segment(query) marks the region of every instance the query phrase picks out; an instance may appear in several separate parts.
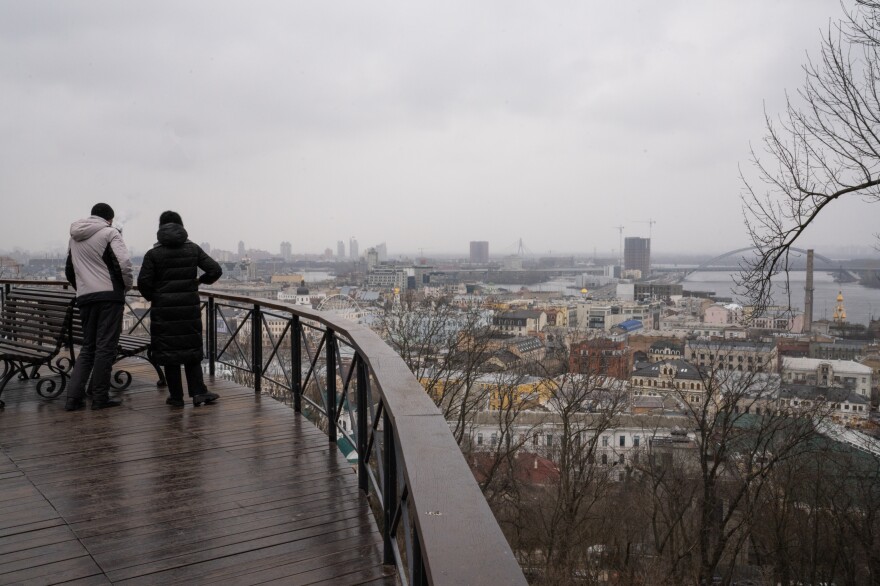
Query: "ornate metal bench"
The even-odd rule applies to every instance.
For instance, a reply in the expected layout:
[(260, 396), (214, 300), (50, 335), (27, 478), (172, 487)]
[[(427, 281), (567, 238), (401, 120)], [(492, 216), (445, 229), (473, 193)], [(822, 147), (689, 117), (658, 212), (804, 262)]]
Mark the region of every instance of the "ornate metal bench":
[[(64, 345), (65, 331), (69, 328), (72, 309), (72, 296), (61, 292), (37, 289), (15, 288), (6, 296), (0, 315), (0, 360), (4, 366), (0, 380), (0, 396), (10, 380), (17, 374), (20, 379), (39, 378), (38, 368), (45, 366), (61, 376), (60, 385), (53, 379), (42, 379), (37, 386), (37, 392), (43, 397), (56, 397), (63, 391), (72, 365), (72, 359), (66, 356), (56, 359)], [(0, 399), (0, 409), (5, 405)]]
[[(17, 374), (20, 380), (40, 378), (39, 368), (45, 366), (61, 377), (60, 384), (53, 379), (43, 379), (37, 385), (37, 393), (44, 398), (58, 397), (64, 390), (72, 367), (76, 359), (75, 346), (82, 345), (84, 334), (80, 313), (74, 302), (76, 296), (72, 291), (29, 288), (13, 288), (6, 297), (0, 317), (0, 360), (4, 364), (0, 382), (0, 395), (11, 378)], [(152, 360), (149, 338), (122, 333), (118, 345), (114, 363), (126, 357), (143, 358), (152, 364), (158, 375), (157, 387), (166, 385), (163, 370)], [(111, 381), (111, 386), (118, 390), (126, 389), (131, 383), (131, 373), (120, 369), (114, 372)], [(68, 353), (58, 357), (65, 347)], [(5, 404), (0, 400), (0, 409)]]

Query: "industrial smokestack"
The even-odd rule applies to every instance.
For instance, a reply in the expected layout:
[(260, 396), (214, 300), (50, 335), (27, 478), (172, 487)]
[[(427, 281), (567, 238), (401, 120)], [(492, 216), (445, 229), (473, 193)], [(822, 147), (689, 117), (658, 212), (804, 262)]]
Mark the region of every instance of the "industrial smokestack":
[(814, 292), (813, 281), (814, 253), (813, 249), (808, 249), (807, 254), (806, 281), (805, 289), (804, 316), (803, 333), (810, 333), (811, 329), (813, 314), (813, 296)]

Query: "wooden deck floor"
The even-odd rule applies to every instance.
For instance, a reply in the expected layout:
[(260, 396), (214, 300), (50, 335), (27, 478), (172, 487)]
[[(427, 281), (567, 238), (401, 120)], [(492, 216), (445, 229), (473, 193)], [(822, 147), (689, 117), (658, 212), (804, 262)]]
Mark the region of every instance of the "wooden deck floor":
[(47, 401), (35, 394), (35, 381), (12, 382), (2, 394), (6, 407), (0, 413), (0, 584), (51, 584), (69, 582), (80, 584), (396, 584), (396, 580), (381, 563), (381, 540), (364, 496), (359, 493), (352, 468), (321, 432), (286, 406), (230, 382), (208, 380), (209, 387), (223, 396), (215, 405), (177, 409), (164, 405), (166, 391), (155, 388), (155, 372), (134, 360), (132, 386), (121, 394), (124, 406), (100, 411), (64, 412), (64, 397)]

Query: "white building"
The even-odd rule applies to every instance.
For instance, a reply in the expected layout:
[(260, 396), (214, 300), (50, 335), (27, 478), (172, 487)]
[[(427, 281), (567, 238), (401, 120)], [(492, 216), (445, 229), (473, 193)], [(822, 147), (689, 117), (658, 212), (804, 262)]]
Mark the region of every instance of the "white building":
[(854, 361), (836, 360), (826, 360), (813, 358), (783, 357), (782, 362), (782, 375), (784, 383), (811, 385), (822, 387), (834, 387), (852, 390), (864, 397), (870, 397), (872, 381), (872, 368)]
[[(596, 462), (607, 466), (614, 478), (624, 479), (627, 469), (649, 454), (653, 447), (680, 437), (692, 441), (694, 435), (680, 431), (689, 427), (688, 419), (680, 416), (633, 415), (623, 414), (618, 416), (610, 427), (597, 433), (594, 421), (600, 421), (605, 415), (587, 413), (577, 414), (569, 424), (580, 430), (584, 442), (590, 441), (589, 435), (596, 439)], [(544, 412), (530, 411), (519, 413), (511, 429), (512, 439), (521, 446), (521, 451), (536, 453), (552, 460), (558, 453), (563, 432), (563, 422), (557, 414)], [(471, 445), (477, 451), (492, 451), (502, 441), (497, 413), (481, 412), (474, 417), (469, 434)]]

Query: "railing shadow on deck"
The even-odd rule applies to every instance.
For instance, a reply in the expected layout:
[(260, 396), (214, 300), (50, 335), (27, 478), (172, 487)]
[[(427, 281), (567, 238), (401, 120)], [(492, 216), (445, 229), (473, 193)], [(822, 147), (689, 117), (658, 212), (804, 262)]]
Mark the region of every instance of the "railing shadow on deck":
[[(402, 584), (460, 585), (465, 584), (526, 584), (525, 578), (450, 431), (446, 421), (399, 356), (377, 335), (366, 327), (328, 313), (283, 302), (202, 291), (206, 352), (210, 374), (227, 377), (286, 403), (312, 420), (356, 467), (359, 487), (369, 498), (384, 540), (384, 563), (395, 566)], [(148, 335), (149, 311), (138, 295), (131, 294), (126, 312), (126, 333)], [(11, 286), (66, 287), (67, 282), (0, 279), (0, 303)]]

